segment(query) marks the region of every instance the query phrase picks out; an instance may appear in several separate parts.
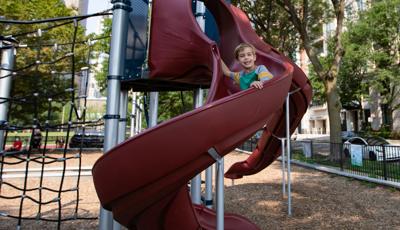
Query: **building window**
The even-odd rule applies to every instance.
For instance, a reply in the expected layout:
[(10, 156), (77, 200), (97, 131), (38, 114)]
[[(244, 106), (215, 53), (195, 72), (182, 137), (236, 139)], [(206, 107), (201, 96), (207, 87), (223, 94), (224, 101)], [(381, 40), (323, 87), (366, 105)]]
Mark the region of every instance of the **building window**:
[(367, 123), (368, 121), (368, 119), (371, 115), (371, 110), (369, 109), (364, 109), (364, 122)]
[(347, 119), (347, 116), (346, 111), (344, 111), (340, 113), (341, 117), (341, 130), (343, 131), (347, 131), (347, 121), (346, 123)]
[(387, 126), (391, 124), (391, 116), (388, 104), (381, 104), (382, 118), (382, 125)]

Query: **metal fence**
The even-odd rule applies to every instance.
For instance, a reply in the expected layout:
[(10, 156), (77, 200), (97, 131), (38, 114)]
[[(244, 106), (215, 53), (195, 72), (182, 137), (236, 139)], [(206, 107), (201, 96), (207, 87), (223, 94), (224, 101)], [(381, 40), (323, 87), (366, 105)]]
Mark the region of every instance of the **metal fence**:
[[(291, 142), (292, 150), (292, 159), (307, 163), (327, 166), (332, 167), (350, 174), (359, 175), (381, 180), (396, 182), (400, 182), (400, 146), (386, 145), (369, 145), (347, 144), (342, 143), (336, 144), (324, 141), (306, 140)], [(239, 149), (252, 152), (256, 146), (257, 141), (254, 137), (241, 145)]]
[(251, 137), (250, 139), (246, 141), (241, 145), (237, 148), (244, 151), (252, 152), (255, 148), (256, 148), (258, 139), (255, 137)]
[(367, 145), (334, 143), (315, 141), (309, 140), (311, 141), (293, 141), (292, 144), (293, 150), (292, 154), (293, 158), (304, 162), (320, 164), (339, 168), (341, 171), (345, 171), (352, 174), (365, 176), (388, 181), (400, 182), (400, 146), (384, 145)]

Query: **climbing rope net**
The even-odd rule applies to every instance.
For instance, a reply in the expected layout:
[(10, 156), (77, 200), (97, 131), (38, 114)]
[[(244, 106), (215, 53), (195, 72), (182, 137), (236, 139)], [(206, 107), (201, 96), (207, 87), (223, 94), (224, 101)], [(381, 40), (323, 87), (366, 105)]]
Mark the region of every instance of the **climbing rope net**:
[[(0, 97), (0, 105), (7, 110), (6, 119), (0, 119), (0, 134), (3, 138), (0, 149), (0, 218), (14, 218), (17, 229), (34, 221), (44, 221), (55, 224), (59, 230), (65, 221), (94, 219), (98, 217), (81, 208), (80, 203), (82, 199), (80, 193), (82, 177), (87, 170), (82, 165), (83, 154), (82, 153), (83, 137), (81, 141), (81, 148), (72, 149), (68, 147), (73, 132), (80, 132), (84, 134), (87, 130), (100, 129), (103, 125), (102, 117), (88, 119), (87, 101), (88, 77), (92, 69), (91, 60), (94, 55), (93, 47), (96, 42), (107, 37), (94, 37), (90, 40), (78, 40), (84, 32), (79, 21), (92, 17), (110, 15), (109, 11), (83, 16), (65, 17), (53, 19), (32, 21), (17, 21), (0, 19), (0, 27), (5, 28), (0, 34), (0, 50), (2, 54), (0, 84), (2, 91), (7, 83), (11, 89), (9, 95)], [(21, 140), (15, 140), (15, 133), (21, 136)], [(7, 31), (18, 32), (6, 36)], [(57, 139), (51, 133), (59, 132)], [(22, 26), (25, 30), (15, 29)], [(61, 33), (61, 31), (70, 31), (70, 33)], [(10, 62), (15, 64), (7, 66)]]

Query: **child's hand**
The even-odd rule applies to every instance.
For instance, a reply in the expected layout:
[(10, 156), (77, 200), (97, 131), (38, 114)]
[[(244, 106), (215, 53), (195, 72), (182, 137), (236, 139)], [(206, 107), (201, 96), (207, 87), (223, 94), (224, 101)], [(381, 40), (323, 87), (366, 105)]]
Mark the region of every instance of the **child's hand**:
[(251, 87), (257, 88), (258, 89), (262, 89), (263, 87), (263, 83), (260, 81), (255, 81), (251, 83), (250, 86)]

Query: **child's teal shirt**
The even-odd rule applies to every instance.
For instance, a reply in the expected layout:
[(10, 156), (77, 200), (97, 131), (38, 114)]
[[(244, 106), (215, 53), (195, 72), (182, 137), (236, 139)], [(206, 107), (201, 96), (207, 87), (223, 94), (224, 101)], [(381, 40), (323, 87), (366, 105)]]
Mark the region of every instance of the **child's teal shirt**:
[(249, 88), (252, 82), (258, 80), (262, 82), (267, 81), (273, 78), (273, 76), (269, 71), (264, 65), (258, 65), (252, 72), (248, 73), (244, 73), (244, 71), (236, 72), (232, 72), (230, 76), (235, 82), (235, 83), (239, 85), (241, 90), (244, 90)]

